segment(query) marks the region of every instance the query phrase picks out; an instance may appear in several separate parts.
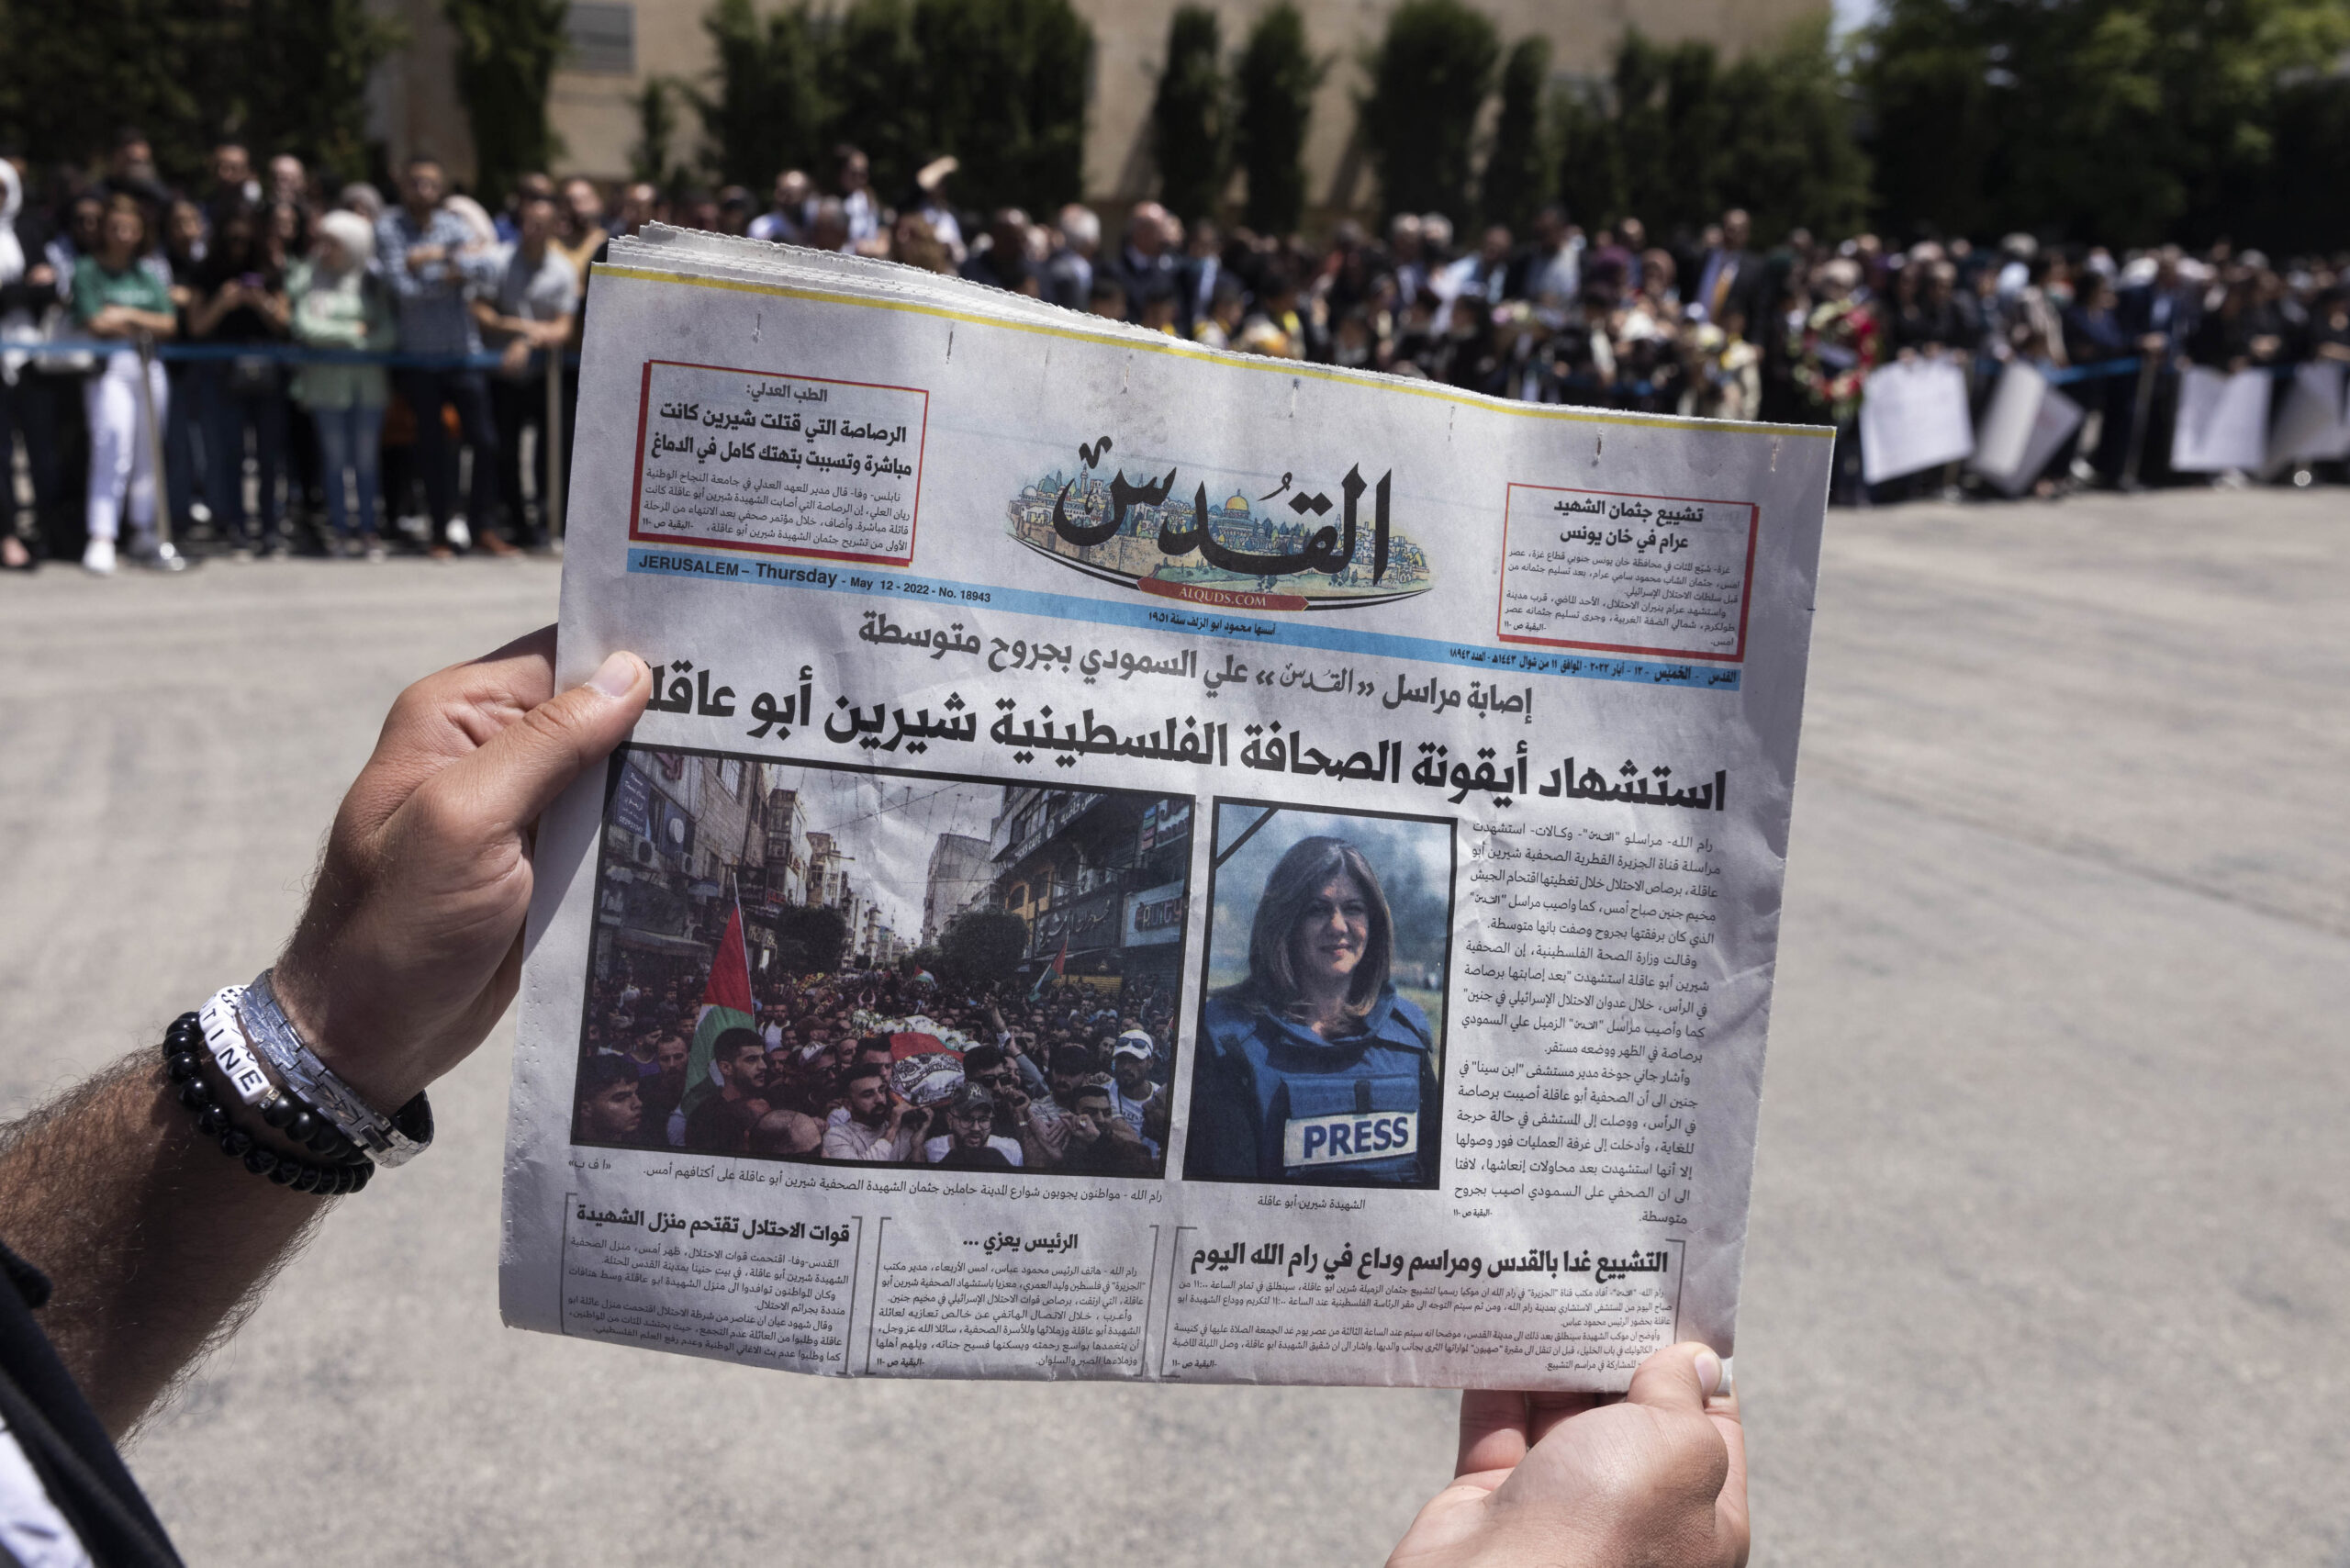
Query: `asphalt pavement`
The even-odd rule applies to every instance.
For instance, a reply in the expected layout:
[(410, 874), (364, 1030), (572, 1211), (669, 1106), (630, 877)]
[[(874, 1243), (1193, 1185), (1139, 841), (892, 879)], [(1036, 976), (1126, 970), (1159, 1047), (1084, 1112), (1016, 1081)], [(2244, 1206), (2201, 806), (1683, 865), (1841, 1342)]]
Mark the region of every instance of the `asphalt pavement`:
[[(1751, 1446), (1760, 1564), (2350, 1564), (2350, 1036), (2342, 998), (2350, 978), (2350, 501), (2338, 490), (2213, 492), (1831, 513), (1818, 610), (1737, 1359)], [(1437, 1392), (826, 1382), (505, 1330), (495, 1309), (498, 1200), (510, 1021), (433, 1095), (443, 1131), (433, 1153), (341, 1207), (237, 1335), (135, 1440), (129, 1458), (194, 1564), (310, 1565), (328, 1556), (455, 1564), (1328, 1564), (1376, 1562), (1449, 1465), (1451, 1397)], [(212, 563), (179, 580), (53, 568), (0, 588), (0, 1114), (15, 1114), (267, 961), (292, 921), (332, 808), (403, 683), (553, 617), (558, 573), (548, 564)]]

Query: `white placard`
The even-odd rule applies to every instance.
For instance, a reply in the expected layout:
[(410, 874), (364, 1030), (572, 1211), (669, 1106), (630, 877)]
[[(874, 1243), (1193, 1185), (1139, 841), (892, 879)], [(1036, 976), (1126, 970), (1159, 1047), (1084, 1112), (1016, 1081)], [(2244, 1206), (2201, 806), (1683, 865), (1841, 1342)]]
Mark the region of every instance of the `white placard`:
[(1985, 420), (1985, 439), (1973, 466), (2006, 495), (2018, 496), (2032, 485), (2085, 418), (2084, 409), (2070, 398), (2052, 386), (2043, 373), (2029, 364), (2015, 362), (2007, 366)]
[(2273, 377), (2266, 370), (2248, 370), (2231, 375), (2201, 366), (2190, 366), (2182, 374), (2171, 453), (2171, 468), (2182, 473), (2211, 473), (2232, 469), (2257, 470), (2267, 455), (2266, 430)]
[(2297, 366), (2287, 394), (2285, 407), (2269, 436), (2266, 471), (2273, 474), (2293, 464), (2335, 460), (2350, 454), (2350, 420), (2344, 417), (2345, 365), (2340, 362), (2316, 361)]
[(1874, 371), (1865, 383), (1860, 418), (1864, 482), (1874, 484), (1969, 457), (1975, 451), (1965, 373), (1958, 362), (1945, 357), (1895, 361)]

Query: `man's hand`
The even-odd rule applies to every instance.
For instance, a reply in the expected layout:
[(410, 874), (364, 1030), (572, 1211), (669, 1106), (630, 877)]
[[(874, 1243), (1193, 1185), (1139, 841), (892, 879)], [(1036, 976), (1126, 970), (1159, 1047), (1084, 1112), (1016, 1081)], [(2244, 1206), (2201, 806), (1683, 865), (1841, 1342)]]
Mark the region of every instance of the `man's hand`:
[(1619, 1564), (1732, 1568), (1746, 1562), (1749, 1541), (1743, 1443), (1735, 1394), (1719, 1388), (1723, 1364), (1709, 1349), (1687, 1342), (1658, 1351), (1641, 1364), (1621, 1401), (1596, 1395), (1470, 1392), (1463, 1394), (1456, 1479), (1424, 1507), (1389, 1560), (1389, 1568), (1608, 1568)]
[[(554, 695), (551, 630), (413, 685), (396, 703), (374, 754), (343, 801), (304, 917), (276, 970), (278, 993), (318, 1051), (378, 1108), (390, 1111), (476, 1047), (517, 989), (521, 922), (531, 895), (528, 825), (567, 783), (609, 753), (627, 733), (649, 694), (645, 667), (631, 655), (615, 655), (586, 687)], [(0, 1137), (0, 1234), (58, 1284), (43, 1319), (54, 1345), (112, 1434), (127, 1431), (195, 1358), (239, 1320), (241, 1305), (324, 1210), (318, 1199), (255, 1179), (196, 1132), (151, 1046), (9, 1127)]]
[(583, 771), (607, 756), (634, 724), (651, 691), (646, 667), (633, 654), (614, 653), (584, 686), (555, 694), (552, 627), (411, 685), (394, 704), (374, 753), (341, 803), (307, 910), (275, 971), (274, 986), (291, 1018), (324, 1060), (387, 1114), (475, 1049), (509, 1004), (519, 984), (522, 923), (532, 894), (529, 835), (537, 816)]

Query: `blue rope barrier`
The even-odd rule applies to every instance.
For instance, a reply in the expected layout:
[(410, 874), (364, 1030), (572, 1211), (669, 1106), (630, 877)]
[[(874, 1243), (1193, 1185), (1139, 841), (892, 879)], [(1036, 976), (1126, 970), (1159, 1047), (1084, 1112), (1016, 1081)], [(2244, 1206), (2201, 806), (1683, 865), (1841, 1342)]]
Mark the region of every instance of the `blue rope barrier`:
[[(293, 364), (374, 364), (395, 369), (491, 369), (503, 364), (503, 355), (487, 352), (467, 354), (429, 354), (341, 350), (276, 342), (217, 343), (161, 341), (153, 345), (157, 358), (179, 362), (216, 362), (260, 358)], [(36, 359), (79, 353), (100, 355), (136, 352), (132, 343), (118, 339), (80, 338), (0, 343), (0, 352), (23, 353)], [(533, 371), (544, 370), (545, 351), (533, 351), (529, 361)], [(575, 368), (580, 361), (576, 353), (565, 352), (565, 364)]]

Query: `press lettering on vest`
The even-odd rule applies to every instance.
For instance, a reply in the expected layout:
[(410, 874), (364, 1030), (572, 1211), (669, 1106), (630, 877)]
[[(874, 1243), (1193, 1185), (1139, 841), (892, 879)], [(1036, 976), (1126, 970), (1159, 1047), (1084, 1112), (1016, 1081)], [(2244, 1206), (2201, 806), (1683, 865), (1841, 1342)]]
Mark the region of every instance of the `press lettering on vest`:
[(1348, 1114), (1291, 1119), (1284, 1124), (1284, 1163), (1291, 1167), (1315, 1167), (1404, 1157), (1417, 1152), (1417, 1113), (1398, 1113), (1368, 1116)]

